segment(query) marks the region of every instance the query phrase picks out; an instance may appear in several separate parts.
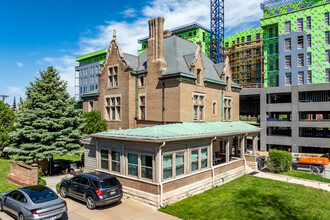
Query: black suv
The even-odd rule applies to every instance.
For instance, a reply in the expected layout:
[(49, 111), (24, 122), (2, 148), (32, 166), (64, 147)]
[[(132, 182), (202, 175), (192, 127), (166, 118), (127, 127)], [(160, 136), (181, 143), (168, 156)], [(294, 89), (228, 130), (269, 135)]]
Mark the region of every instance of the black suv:
[(107, 173), (97, 172), (93, 172), (89, 173), (81, 174), (68, 179), (62, 180), (60, 187), (60, 195), (64, 198), (68, 196), (75, 198), (82, 201), (86, 202), (87, 208), (91, 209), (95, 209), (96, 206), (102, 206), (106, 205), (120, 201), (123, 195), (122, 186), (120, 182), (112, 175)]

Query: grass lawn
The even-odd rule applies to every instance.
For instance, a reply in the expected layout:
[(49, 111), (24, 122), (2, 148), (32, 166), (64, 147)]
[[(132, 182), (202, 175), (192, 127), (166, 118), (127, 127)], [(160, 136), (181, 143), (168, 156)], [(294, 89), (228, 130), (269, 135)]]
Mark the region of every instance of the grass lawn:
[(329, 219), (330, 213), (330, 193), (322, 190), (307, 187), (300, 185), (292, 184), (246, 175), (221, 186), (215, 187), (205, 192), (185, 199), (159, 210), (183, 219), (323, 219)]
[(1, 193), (14, 189), (21, 187), (19, 186), (18, 186), (6, 180), (7, 175), (10, 173), (10, 159), (0, 158), (0, 193)]
[(285, 175), (295, 177), (307, 179), (317, 181), (323, 182), (330, 183), (330, 179), (324, 178), (321, 176), (315, 174), (311, 174), (303, 171), (290, 170), (290, 171), (283, 173), (280, 174)]

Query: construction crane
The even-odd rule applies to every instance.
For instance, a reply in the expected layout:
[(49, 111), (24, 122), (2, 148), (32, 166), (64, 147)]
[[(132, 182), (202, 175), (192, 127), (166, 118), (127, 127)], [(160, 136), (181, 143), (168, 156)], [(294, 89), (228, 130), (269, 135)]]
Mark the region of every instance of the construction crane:
[(217, 63), (224, 62), (225, 60), (224, 36), (224, 0), (209, 0), (211, 1), (211, 5), (210, 6), (211, 8), (210, 13), (211, 11), (210, 22), (211, 29), (210, 44), (210, 57), (213, 62), (217, 64)]

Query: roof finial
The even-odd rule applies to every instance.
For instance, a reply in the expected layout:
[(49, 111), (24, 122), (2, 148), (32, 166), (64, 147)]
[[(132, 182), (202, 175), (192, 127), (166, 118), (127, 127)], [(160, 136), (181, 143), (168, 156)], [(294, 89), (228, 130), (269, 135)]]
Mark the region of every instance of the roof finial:
[(114, 29), (113, 32), (113, 39), (116, 39), (116, 29)]

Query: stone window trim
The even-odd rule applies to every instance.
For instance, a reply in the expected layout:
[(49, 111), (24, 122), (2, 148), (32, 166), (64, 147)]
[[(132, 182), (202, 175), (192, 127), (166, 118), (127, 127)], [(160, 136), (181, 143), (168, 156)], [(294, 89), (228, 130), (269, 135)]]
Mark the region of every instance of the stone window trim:
[(223, 116), (224, 121), (231, 121), (232, 119), (232, 108), (233, 98), (228, 96), (225, 96), (223, 100), (223, 108), (224, 118)]
[(138, 88), (145, 88), (146, 87), (145, 78), (146, 80), (146, 76), (144, 73), (143, 75), (139, 75), (138, 78)]
[[(147, 117), (147, 113), (146, 108), (147, 110), (147, 104), (146, 95), (144, 94), (139, 94), (138, 97), (138, 107), (139, 105), (138, 112), (138, 118), (142, 120), (145, 120)], [(142, 108), (144, 108), (144, 118), (143, 115)], [(143, 98), (144, 96), (144, 103), (142, 102)]]
[[(125, 163), (124, 161), (126, 168), (125, 173), (125, 177), (129, 177), (132, 179), (138, 180), (142, 180), (146, 182), (155, 182), (155, 158), (153, 154), (141, 152), (136, 152), (129, 150), (130, 151), (126, 151), (125, 156)], [(152, 179), (144, 178), (142, 176), (142, 163), (141, 158), (142, 154), (144, 156), (148, 156), (152, 157)], [(137, 173), (137, 176), (131, 175), (128, 174), (128, 154), (134, 154), (138, 155)]]
[[(187, 151), (183, 150), (177, 150), (179, 151), (168, 152), (164, 152), (161, 158), (161, 180), (163, 181), (167, 181), (176, 179), (179, 177), (187, 177), (185, 176), (188, 172), (187, 165), (188, 160), (187, 159)], [(172, 176), (164, 179), (163, 171), (165, 167), (164, 168), (163, 159), (164, 157), (168, 157), (166, 156), (172, 156), (172, 166), (171, 164), (172, 172)], [(176, 172), (176, 155), (180, 153), (183, 153), (184, 155), (184, 163), (183, 161), (184, 169), (184, 173), (180, 175), (177, 175)]]
[[(205, 169), (210, 168), (210, 152), (209, 147), (197, 147), (193, 148), (190, 148), (188, 151), (188, 161), (189, 173), (195, 173)], [(192, 170), (191, 164), (192, 160), (191, 157), (191, 153), (194, 151), (198, 151), (198, 169), (193, 171)], [(201, 151), (203, 150), (206, 149), (207, 151), (207, 166), (203, 168), (201, 166)]]
[[(194, 121), (205, 121), (205, 107), (206, 95), (205, 93), (201, 93), (193, 92), (192, 97), (193, 118)], [(202, 111), (202, 115), (200, 115), (200, 111)], [(196, 115), (195, 112), (195, 107), (196, 109)], [(196, 98), (196, 103), (195, 100), (195, 96)], [(200, 101), (201, 99), (202, 101), (202, 102)]]
[(108, 89), (117, 89), (119, 87), (118, 72), (119, 70), (118, 65), (113, 65), (115, 66), (109, 66), (108, 69), (108, 81), (107, 86), (108, 84)]
[[(105, 116), (104, 118), (108, 121), (121, 121), (122, 119), (122, 99), (121, 94), (116, 94), (118, 95), (111, 95), (105, 96)], [(111, 112), (112, 110), (113, 107), (115, 110), (115, 119), (112, 119), (113, 117)], [(112, 99), (116, 100), (115, 101), (115, 104), (112, 103)], [(120, 99), (120, 103), (118, 103), (118, 98)], [(108, 104), (108, 100), (109, 98), (109, 102)], [(118, 111), (119, 108), (119, 113)]]
[(214, 100), (212, 102), (212, 114), (213, 116), (217, 116), (218, 115), (217, 102), (218, 101)]
[[(113, 172), (121, 174), (121, 165), (120, 167), (120, 171), (118, 172), (113, 170), (112, 167), (112, 161), (113, 163), (112, 156), (112, 152), (119, 152), (120, 154), (119, 160), (119, 164), (121, 164), (122, 160), (121, 162), (121, 155), (122, 157), (121, 150), (119, 149), (112, 149), (101, 147), (99, 149), (99, 159), (97, 165), (98, 168), (103, 171)], [(108, 151), (108, 156), (107, 160), (108, 164), (108, 169), (105, 169), (101, 167), (101, 160), (102, 160), (101, 156), (101, 152), (102, 150), (104, 151)]]

